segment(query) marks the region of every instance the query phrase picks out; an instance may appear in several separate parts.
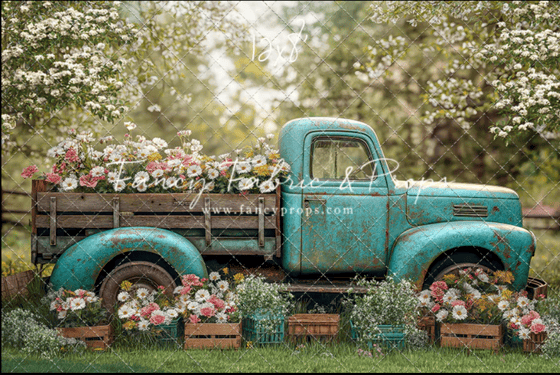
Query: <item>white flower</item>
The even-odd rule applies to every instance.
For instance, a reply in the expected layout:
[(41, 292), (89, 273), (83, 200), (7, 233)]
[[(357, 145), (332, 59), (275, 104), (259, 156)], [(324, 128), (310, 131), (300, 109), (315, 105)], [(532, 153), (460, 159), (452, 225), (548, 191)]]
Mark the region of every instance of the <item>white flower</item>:
[(147, 172), (143, 171), (136, 173), (134, 182), (137, 184), (143, 182), (148, 182), (149, 180), (149, 175)]
[(160, 149), (165, 148), (168, 146), (167, 142), (160, 138), (154, 138), (152, 141), (154, 145)]
[(191, 130), (183, 130), (176, 133), (180, 136), (187, 136), (187, 137), (191, 135)]
[(62, 188), (64, 191), (68, 191), (73, 190), (77, 187), (78, 183), (78, 182), (76, 178), (68, 177), (62, 183)]
[(228, 319), (228, 318), (227, 314), (223, 313), (217, 313), (216, 316), (217, 322), (220, 323), (227, 323)]
[(158, 178), (162, 176), (163, 176), (164, 172), (162, 169), (157, 169), (152, 172), (152, 177), (154, 178)]
[(443, 297), (443, 301), (449, 304), (454, 301), (457, 300), (458, 296), (457, 295), (454, 291), (449, 290), (449, 291), (445, 293)]
[(275, 135), (271, 133), (267, 134), (266, 138), (270, 140), (271, 139), (273, 139)]
[(133, 315), (134, 315), (135, 311), (129, 304), (125, 304), (121, 306), (118, 311), (118, 315), (120, 319), (127, 319)]
[(528, 306), (529, 305), (529, 301), (527, 297), (519, 297), (517, 301), (517, 305), (522, 309)]
[(220, 291), (225, 292), (229, 289), (229, 283), (227, 281), (223, 280), (217, 283), (217, 286)]
[(149, 321), (144, 319), (140, 319), (140, 321), (138, 323), (138, 329), (141, 331), (147, 331), (149, 329), (149, 325), (150, 325)]
[(187, 177), (195, 177), (199, 176), (202, 172), (202, 170), (200, 166), (195, 164), (188, 167), (187, 172)]
[(180, 302), (184, 304), (188, 304), (189, 302), (189, 295), (187, 294), (183, 294), (185, 295), (180, 295), (179, 298)]
[(498, 307), (501, 311), (505, 311), (509, 306), (509, 302), (505, 300), (503, 300), (498, 303)]
[(178, 286), (174, 289), (173, 294), (180, 294), (180, 293), (184, 287), (182, 286)]
[(149, 294), (149, 291), (145, 288), (139, 288), (136, 293), (138, 298), (143, 299), (147, 298)]
[(458, 306), (453, 307), (453, 318), (457, 320), (463, 320), (467, 318), (467, 311), (465, 307), (461, 305), (456, 305)]
[(170, 168), (174, 168), (180, 165), (181, 165), (181, 159), (169, 159), (171, 160), (167, 160), (167, 163)]
[(130, 131), (136, 128), (138, 126), (132, 122), (125, 122), (124, 124), (126, 128)]
[(217, 281), (221, 279), (219, 272), (211, 272), (209, 275), (209, 280), (213, 281)]
[(126, 186), (126, 184), (124, 180), (118, 180), (114, 185), (114, 190), (117, 192), (122, 191)]
[(248, 190), (252, 188), (254, 185), (254, 180), (251, 178), (242, 178), (239, 183), (238, 187), (240, 191)]
[(67, 310), (62, 310), (58, 312), (58, 319), (64, 319), (67, 315)]
[(86, 305), (86, 303), (84, 299), (82, 298), (74, 298), (73, 300), (72, 298), (70, 305), (70, 309), (73, 311), (83, 309)]
[(431, 292), (428, 290), (424, 290), (420, 292), (419, 299), (421, 301), (425, 300), (430, 301), (431, 299)]
[(438, 313), (436, 315), (436, 319), (440, 322), (441, 322), (446, 319), (448, 315), (448, 311), (443, 309), (440, 309)]
[(211, 168), (213, 169), (209, 169), (207, 173), (209, 179), (213, 179), (212, 180), (218, 177), (219, 175), (219, 171), (215, 169)]
[(170, 319), (174, 319), (177, 318), (179, 314), (178, 314), (177, 310), (173, 309), (169, 309), (165, 311), (167, 315)]
[(195, 300), (200, 303), (201, 303), (207, 300), (210, 296), (209, 292), (207, 290), (203, 289), (200, 290), (195, 293)]
[(94, 177), (99, 177), (104, 176), (105, 170), (105, 168), (101, 166), (99, 166), (92, 168), (91, 173), (91, 175)]
[(199, 303), (195, 301), (191, 301), (187, 303), (187, 309), (193, 311), (199, 308)]
[(172, 177), (167, 178), (166, 182), (165, 180), (164, 188), (169, 188), (176, 187), (178, 180), (177, 178), (172, 176)]
[(120, 292), (117, 297), (118, 301), (123, 302), (127, 301), (129, 299), (129, 295), (128, 293), (123, 291), (124, 292)]
[(521, 327), (518, 332), (518, 336), (523, 340), (529, 339), (530, 337), (530, 330), (526, 328), (522, 327)]
[(257, 155), (252, 159), (252, 163), (254, 167), (258, 167), (261, 166), (266, 165), (266, 158), (262, 155)]
[(263, 182), (262, 182), (259, 187), (261, 193), (267, 193), (272, 191), (275, 189), (275, 185), (271, 180), (267, 180)]
[(241, 174), (242, 173), (246, 173), (250, 172), (252, 168), (250, 163), (248, 162), (239, 162), (238, 164), (237, 162), (236, 169), (237, 173)]
[(161, 107), (159, 105), (155, 104), (154, 104), (146, 109), (150, 112), (161, 112)]

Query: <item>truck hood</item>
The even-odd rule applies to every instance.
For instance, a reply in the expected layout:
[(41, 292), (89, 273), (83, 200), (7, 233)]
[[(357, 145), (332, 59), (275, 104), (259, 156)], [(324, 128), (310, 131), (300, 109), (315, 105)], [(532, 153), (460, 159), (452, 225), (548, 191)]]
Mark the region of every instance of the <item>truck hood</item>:
[(507, 188), (477, 184), (439, 182), (421, 181), (409, 181), (396, 181), (396, 190), (403, 194), (406, 192), (407, 210), (407, 219), (411, 225), (416, 226), (445, 222), (471, 220), (502, 223), (521, 226), (522, 222), (521, 206), (518, 195), (512, 190)]

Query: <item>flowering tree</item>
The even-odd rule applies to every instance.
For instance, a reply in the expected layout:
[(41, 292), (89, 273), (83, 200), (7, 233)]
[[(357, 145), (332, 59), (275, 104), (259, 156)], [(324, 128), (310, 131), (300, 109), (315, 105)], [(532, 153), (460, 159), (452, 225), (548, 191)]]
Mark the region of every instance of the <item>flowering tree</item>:
[(10, 146), (10, 133), (17, 126), (27, 125), (31, 128), (56, 124), (51, 118), (64, 108), (75, 105), (82, 107), (99, 118), (110, 121), (122, 115), (127, 109), (116, 95), (124, 83), (119, 79), (123, 68), (123, 61), (117, 52), (119, 47), (129, 38), (126, 34), (134, 25), (122, 22), (116, 7), (119, 4), (102, 1), (90, 2), (38, 2), (34, 1), (22, 2), (2, 1), (2, 146)]
[(444, 60), (435, 65), (435, 73), (423, 89), (423, 99), (429, 102), (433, 108), (422, 115), (425, 125), (434, 127), (437, 121), (450, 119), (465, 129), (484, 122), (483, 117), (504, 118), (488, 127), (497, 136), (510, 140), (515, 134), (535, 130), (547, 139), (558, 137), (560, 126), (560, 82), (558, 78), (560, 71), (558, 63), (560, 28), (560, 4), (553, 2), (524, 2), (476, 1), (444, 2), (426, 1), (421, 2), (402, 2), (374, 3), (372, 20), (379, 23), (388, 22), (396, 23), (402, 16), (408, 18), (408, 22), (422, 29), (421, 35), (409, 43), (404, 37), (391, 37), (380, 40), (368, 47), (369, 55), (364, 64), (356, 63), (357, 74), (365, 80), (375, 80), (387, 74), (395, 64), (402, 64), (402, 60), (409, 52), (412, 43), (418, 43), (426, 57)]

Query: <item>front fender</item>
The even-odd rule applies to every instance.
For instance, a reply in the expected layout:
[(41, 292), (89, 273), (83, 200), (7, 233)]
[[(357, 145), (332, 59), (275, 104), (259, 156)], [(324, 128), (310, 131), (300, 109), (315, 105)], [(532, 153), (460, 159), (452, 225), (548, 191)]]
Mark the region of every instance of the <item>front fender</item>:
[(73, 290), (78, 289), (93, 290), (95, 282), (104, 266), (118, 254), (134, 251), (144, 251), (158, 254), (168, 262), (176, 271), (180, 275), (193, 273), (200, 277), (208, 277), (205, 264), (199, 252), (193, 244), (183, 237), (171, 231), (157, 228), (141, 227), (129, 227), (125, 228), (118, 228), (98, 233), (78, 242), (66, 250), (58, 260), (54, 268), (50, 279), (55, 289), (63, 288)]
[(525, 229), (511, 225), (498, 223), (472, 222), (463, 221), (432, 224), (413, 228), (406, 231), (398, 237), (393, 248), (388, 269), (389, 275), (393, 275), (397, 279), (408, 279), (413, 281), (420, 289), (428, 270), (437, 257), (449, 250), (462, 247), (473, 247), (486, 249), (497, 255), (504, 265), (505, 269), (511, 271), (515, 278), (512, 286), (516, 291), (526, 286), (530, 262), (535, 250), (535, 244), (533, 235)]

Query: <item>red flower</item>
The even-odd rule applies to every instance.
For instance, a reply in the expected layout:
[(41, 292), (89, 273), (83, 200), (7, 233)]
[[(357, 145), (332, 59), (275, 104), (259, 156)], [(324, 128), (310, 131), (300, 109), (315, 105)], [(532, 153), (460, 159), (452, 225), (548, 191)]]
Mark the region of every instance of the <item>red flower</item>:
[(22, 170), (21, 176), (25, 178), (29, 178), (33, 176), (38, 170), (38, 168), (34, 165), (26, 167), (23, 171)]

